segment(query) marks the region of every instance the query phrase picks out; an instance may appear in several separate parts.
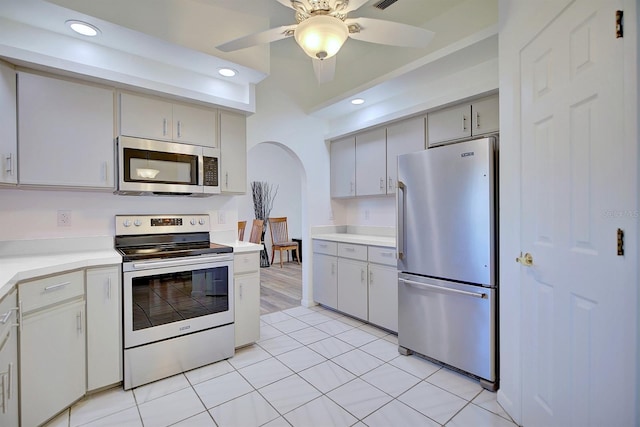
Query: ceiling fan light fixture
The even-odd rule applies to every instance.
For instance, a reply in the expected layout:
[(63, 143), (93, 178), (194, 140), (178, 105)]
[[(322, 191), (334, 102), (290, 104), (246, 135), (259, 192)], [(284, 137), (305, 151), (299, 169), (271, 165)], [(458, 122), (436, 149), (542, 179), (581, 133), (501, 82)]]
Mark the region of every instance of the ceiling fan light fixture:
[(340, 49), (348, 37), (349, 33), (348, 27), (341, 19), (326, 15), (315, 15), (299, 23), (294, 32), (294, 38), (307, 55), (315, 59), (326, 59), (335, 55)]

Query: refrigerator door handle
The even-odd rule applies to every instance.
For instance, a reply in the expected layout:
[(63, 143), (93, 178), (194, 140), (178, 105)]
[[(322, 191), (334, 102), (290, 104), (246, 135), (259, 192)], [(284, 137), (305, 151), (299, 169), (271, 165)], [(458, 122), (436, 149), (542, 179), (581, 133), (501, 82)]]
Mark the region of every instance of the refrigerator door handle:
[(397, 209), (397, 250), (398, 258), (402, 260), (404, 257), (404, 233), (405, 199), (405, 195), (406, 187), (403, 182), (398, 180), (396, 185), (397, 185), (396, 199)]
[(400, 277), (399, 281), (408, 285), (420, 288), (433, 289), (445, 292), (465, 295), (477, 298), (486, 299), (488, 298), (488, 294), (484, 293), (471, 292), (455, 289), (438, 286), (409, 280), (401, 278)]

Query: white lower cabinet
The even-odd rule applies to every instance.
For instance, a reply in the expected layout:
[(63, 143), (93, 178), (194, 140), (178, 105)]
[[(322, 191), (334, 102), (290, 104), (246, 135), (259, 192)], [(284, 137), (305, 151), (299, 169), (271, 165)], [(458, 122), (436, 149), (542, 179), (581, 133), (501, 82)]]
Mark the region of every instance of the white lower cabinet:
[(256, 342), (260, 336), (260, 275), (259, 271), (260, 265), (259, 252), (236, 254), (234, 257), (234, 283), (235, 347), (238, 348)]
[(395, 332), (398, 330), (398, 310), (397, 271), (396, 267), (387, 266), (369, 263), (369, 292), (368, 296), (369, 310), (369, 322)]
[(366, 321), (368, 318), (367, 285), (367, 262), (340, 257), (338, 260), (338, 302), (337, 306), (338, 310), (355, 317)]
[(314, 301), (328, 307), (397, 333), (398, 311), (396, 253), (395, 248), (342, 243), (313, 239), (313, 293)]
[(83, 396), (86, 390), (86, 347), (85, 322), (84, 271), (78, 271), (18, 284), (18, 292), (22, 313), (20, 327), (20, 392), (21, 426), (28, 427), (40, 425)]
[(318, 240), (313, 240), (313, 298), (315, 302), (322, 304), (328, 307), (336, 309), (338, 300), (337, 289), (337, 244), (333, 242)]
[(91, 391), (115, 384), (122, 381), (122, 328), (120, 266), (115, 266), (100, 268), (93, 268), (86, 270), (87, 336), (87, 390)]
[(0, 426), (5, 427), (18, 427), (19, 423), (18, 388), (18, 349), (17, 332), (15, 328), (17, 324), (17, 292), (14, 290), (0, 300)]

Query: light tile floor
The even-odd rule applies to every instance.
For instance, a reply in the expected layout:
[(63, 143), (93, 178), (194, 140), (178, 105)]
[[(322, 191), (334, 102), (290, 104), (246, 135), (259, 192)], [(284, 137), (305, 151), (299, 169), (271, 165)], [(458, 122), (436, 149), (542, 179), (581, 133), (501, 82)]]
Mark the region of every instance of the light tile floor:
[(46, 427), (71, 426), (186, 426), (190, 427), (261, 426), (271, 427), (290, 426), (368, 426), (372, 427), (407, 426), (481, 426), (514, 427), (514, 423), (497, 402), (495, 394), (481, 388), (478, 382), (416, 356), (400, 356), (397, 350), (397, 336), (319, 306), (310, 308), (300, 307), (261, 316), (261, 337), (258, 343), (239, 350), (232, 358), (127, 391), (115, 388), (84, 398), (51, 422)]

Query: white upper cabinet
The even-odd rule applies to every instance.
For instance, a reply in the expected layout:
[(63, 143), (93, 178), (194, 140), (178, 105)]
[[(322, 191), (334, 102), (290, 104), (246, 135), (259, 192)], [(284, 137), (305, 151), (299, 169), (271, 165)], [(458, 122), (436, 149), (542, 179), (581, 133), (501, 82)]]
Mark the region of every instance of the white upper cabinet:
[(427, 118), (428, 128), (428, 141), (430, 146), (445, 142), (453, 141), (491, 133), (495, 133), (499, 131), (499, 119), (498, 96), (494, 95), (489, 97), (443, 109), (429, 114)]
[(471, 137), (471, 104), (464, 104), (437, 111), (428, 115), (428, 133), (429, 145), (436, 144), (442, 142), (467, 138)]
[(0, 136), (0, 183), (11, 184), (17, 184), (17, 151), (16, 106), (16, 74), (14, 68), (7, 64), (0, 62), (0, 112), (0, 129), (2, 129)]
[(386, 131), (383, 127), (357, 134), (355, 138), (355, 144), (356, 196), (362, 196), (386, 194)]
[(494, 133), (499, 132), (499, 100), (497, 95), (477, 101), (472, 104), (472, 135), (478, 135)]
[(352, 136), (333, 141), (330, 146), (330, 165), (331, 197), (352, 197), (356, 195), (355, 145), (355, 137)]
[(152, 97), (122, 92), (120, 96), (120, 135), (162, 140), (168, 140), (217, 148), (216, 131), (216, 110), (192, 105), (186, 105)]
[(19, 184), (111, 189), (114, 187), (114, 89), (19, 71), (18, 76), (18, 129), (20, 154), (19, 159)]
[(386, 187), (387, 194), (395, 194), (397, 179), (397, 156), (403, 154), (424, 150), (426, 145), (425, 128), (425, 116), (418, 117), (405, 120), (387, 127), (386, 140), (386, 168), (387, 172)]
[(219, 111), (219, 123), (221, 178), (221, 193), (239, 193), (244, 194), (247, 190), (247, 165), (246, 132), (246, 116), (225, 111)]

